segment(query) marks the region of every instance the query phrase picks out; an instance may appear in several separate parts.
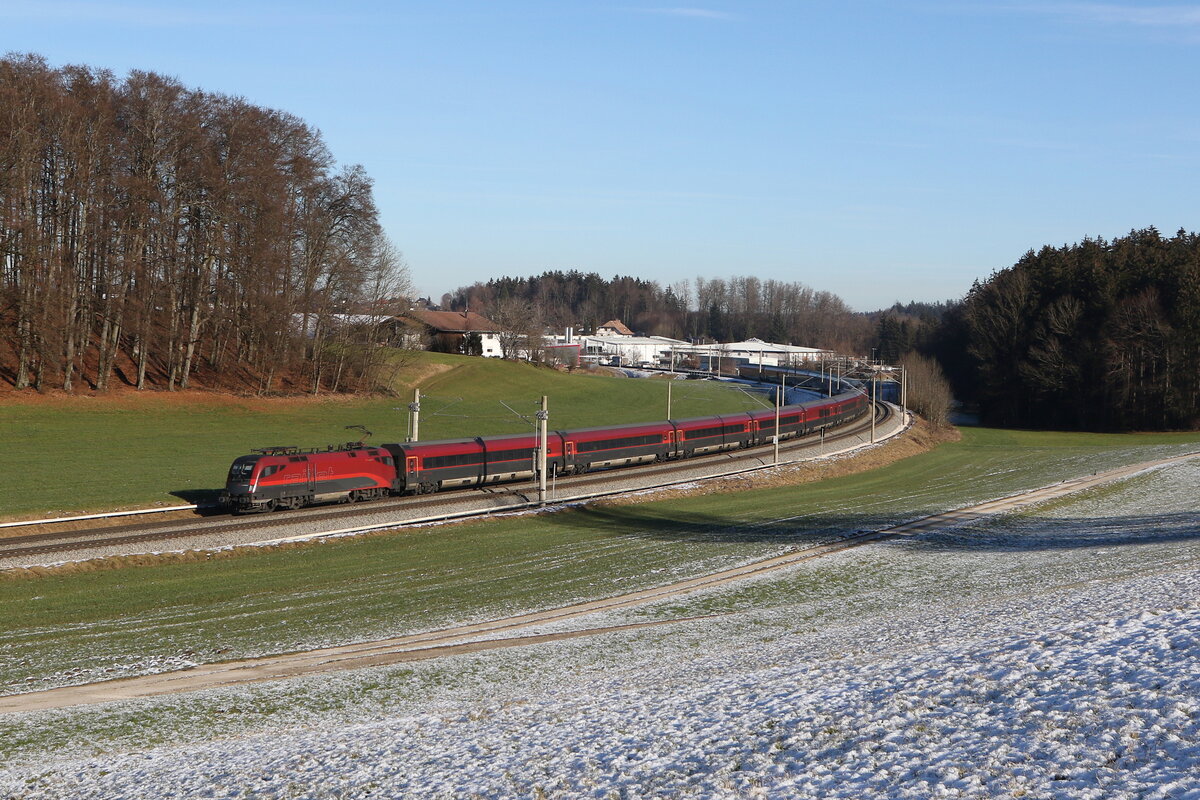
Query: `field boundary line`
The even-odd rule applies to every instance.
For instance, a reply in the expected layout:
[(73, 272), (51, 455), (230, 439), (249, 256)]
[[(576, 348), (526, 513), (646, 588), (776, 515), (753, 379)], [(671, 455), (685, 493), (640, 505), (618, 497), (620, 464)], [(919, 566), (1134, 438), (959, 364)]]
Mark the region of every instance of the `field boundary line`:
[(201, 508), (201, 506), (194, 504), (176, 506), (148, 508), (125, 511), (99, 513), (56, 518), (50, 518), (0, 523), (0, 529), (47, 524), (53, 524), (98, 519), (111, 518), (177, 511), (194, 510)]

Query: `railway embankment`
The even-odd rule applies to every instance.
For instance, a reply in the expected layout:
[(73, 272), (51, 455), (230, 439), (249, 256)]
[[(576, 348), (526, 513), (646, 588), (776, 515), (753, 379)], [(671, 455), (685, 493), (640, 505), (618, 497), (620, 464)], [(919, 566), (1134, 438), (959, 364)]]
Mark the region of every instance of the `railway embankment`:
[[(553, 482), (543, 504), (534, 484), (513, 484), (353, 506), (330, 506), (291, 513), (140, 523), (123, 530), (110, 529), (43, 531), (0, 540), (0, 579), (65, 574), (152, 564), (187, 563), (213, 558), (228, 558), (246, 547), (264, 548), (297, 547), (319, 539), (391, 532), (416, 525), (439, 524), (528, 510), (561, 511), (583, 503), (603, 501), (622, 503), (714, 491), (740, 491), (750, 486), (764, 487), (820, 479), (822, 471), (850, 475), (854, 461), (866, 457), (865, 470), (921, 450), (927, 444), (889, 449), (887, 443), (911, 434), (912, 418), (902, 416), (896, 408), (881, 407), (879, 423), (874, 430), (866, 419), (826, 435), (783, 443), (777, 460), (770, 446), (732, 451), (694, 459), (569, 477)], [(838, 466), (829, 468), (811, 468), (814, 464)]]

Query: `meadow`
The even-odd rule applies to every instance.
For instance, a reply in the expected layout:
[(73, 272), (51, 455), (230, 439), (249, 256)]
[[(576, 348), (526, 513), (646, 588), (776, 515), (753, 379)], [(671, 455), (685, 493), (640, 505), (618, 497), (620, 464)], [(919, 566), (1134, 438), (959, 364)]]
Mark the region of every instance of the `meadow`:
[[(0, 628), (0, 659), (0, 693), (30, 685), (47, 686), (139, 673), (163, 664), (218, 660), (389, 636), (599, 597), (654, 585), (778, 553), (788, 547), (821, 541), (845, 531), (878, 527), (1120, 464), (1197, 449), (1200, 435), (1088, 435), (965, 429), (962, 440), (874, 471), (810, 484), (628, 504), (603, 504), (551, 513), (518, 515), (496, 520), (414, 528), (388, 534), (202, 561), (0, 582), (0, 604), (7, 610)], [(729, 611), (729, 606), (691, 608), (689, 612)]]
[[(1099, 435), (965, 428), (962, 439), (877, 470), (813, 483), (563, 510), (447, 525), (173, 564), (0, 581), (0, 694), (186, 667), (192, 664), (374, 639), (618, 594), (750, 561), (850, 531), (883, 526), (1115, 466), (1200, 449), (1200, 434)], [(479, 675), (497, 669), (516, 685), (529, 678), (524, 654), (516, 653), (332, 679), (317, 678), (254, 690), (51, 714), (0, 723), (0, 757), (24, 758), (63, 746), (101, 751), (119, 741), (134, 745), (207, 737), (215, 731), (249, 731), (313, 717), (361, 718), (364, 708), (390, 709), (462, 686), (473, 692)], [(90, 425), (132, 436), (141, 429), (147, 444), (169, 435), (205, 448), (222, 473), (225, 459), (211, 439), (262, 436), (265, 429), (296, 443), (347, 424), (398, 424), (397, 399), (293, 401), (212, 400), (179, 407), (158, 396), (115, 401), (63, 400), (35, 409), (7, 402), (2, 411), (29, 413), (27, 426), (68, 438)], [(438, 355), (425, 365), (422, 438), (451, 435), (462, 424), (509, 433), (523, 425), (496, 398), (533, 407), (538, 395), (552, 395), (551, 413), (567, 427), (596, 414), (611, 422), (648, 417), (665, 393), (658, 382), (579, 376)], [(794, 622), (797, 598), (806, 598), (805, 625), (833, 626), (843, 602), (868, 609), (887, 604), (895, 587), (926, 585), (910, 559), (890, 562), (886, 571), (844, 559), (774, 579), (628, 611), (618, 621), (720, 614), (706, 629), (722, 630), (756, 609), (776, 609)], [(724, 387), (690, 382), (677, 386), (677, 414), (704, 413), (722, 403), (752, 405), (754, 400)], [(635, 640), (576, 645), (596, 665), (639, 650)], [(1002, 592), (1002, 565), (993, 574), (942, 583), (945, 597), (986, 586)], [(97, 488), (113, 481), (121, 469), (95, 466)], [(678, 646), (705, 649), (706, 632), (696, 629)], [(135, 447), (112, 448), (127, 465), (137, 463)], [(464, 398), (462, 388), (483, 382), (490, 391)], [(1112, 490), (1136, 495), (1143, 477)], [(1059, 555), (1065, 571), (1075, 562), (1065, 548)], [(997, 566), (1012, 559), (998, 552)]]
[[(0, 400), (0, 463), (5, 465), (0, 488), (0, 521), (138, 507), (214, 501), (232, 459), (255, 448), (281, 445), (317, 447), (361, 438), (360, 425), (372, 432), (370, 443), (404, 441), (408, 426), (408, 407), (414, 387), (423, 391), (420, 438), (433, 439), (530, 431), (540, 396), (548, 395), (551, 427), (562, 428), (654, 420), (666, 416), (666, 385), (658, 380), (637, 380), (582, 373), (568, 374), (527, 364), (420, 352), (395, 376), (395, 396), (271, 398), (242, 397), (200, 392), (125, 393), (113, 396), (25, 396), (11, 393)], [(682, 417), (763, 407), (763, 402), (727, 385), (705, 381), (679, 381), (673, 386), (672, 415)]]

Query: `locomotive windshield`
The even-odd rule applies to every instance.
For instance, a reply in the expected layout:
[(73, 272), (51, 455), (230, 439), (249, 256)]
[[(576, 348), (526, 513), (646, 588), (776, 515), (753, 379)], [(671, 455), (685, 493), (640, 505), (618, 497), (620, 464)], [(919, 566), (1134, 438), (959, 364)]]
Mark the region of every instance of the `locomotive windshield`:
[(234, 482), (243, 482), (248, 481), (251, 475), (255, 464), (258, 460), (257, 456), (252, 457), (245, 457), (235, 460), (230, 469), (228, 480)]

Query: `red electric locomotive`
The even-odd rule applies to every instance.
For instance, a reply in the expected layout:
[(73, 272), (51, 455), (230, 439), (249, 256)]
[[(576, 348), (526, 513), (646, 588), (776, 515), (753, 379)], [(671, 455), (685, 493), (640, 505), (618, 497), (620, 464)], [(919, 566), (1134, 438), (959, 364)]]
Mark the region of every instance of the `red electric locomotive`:
[(316, 502), (350, 502), (386, 496), (403, 488), (397, 481), (394, 458), (386, 449), (351, 443), (340, 447), (323, 450), (304, 450), (294, 447), (263, 448), (236, 459), (229, 470), (226, 490), (220, 500), (235, 512), (270, 511), (280, 507), (293, 509)]

